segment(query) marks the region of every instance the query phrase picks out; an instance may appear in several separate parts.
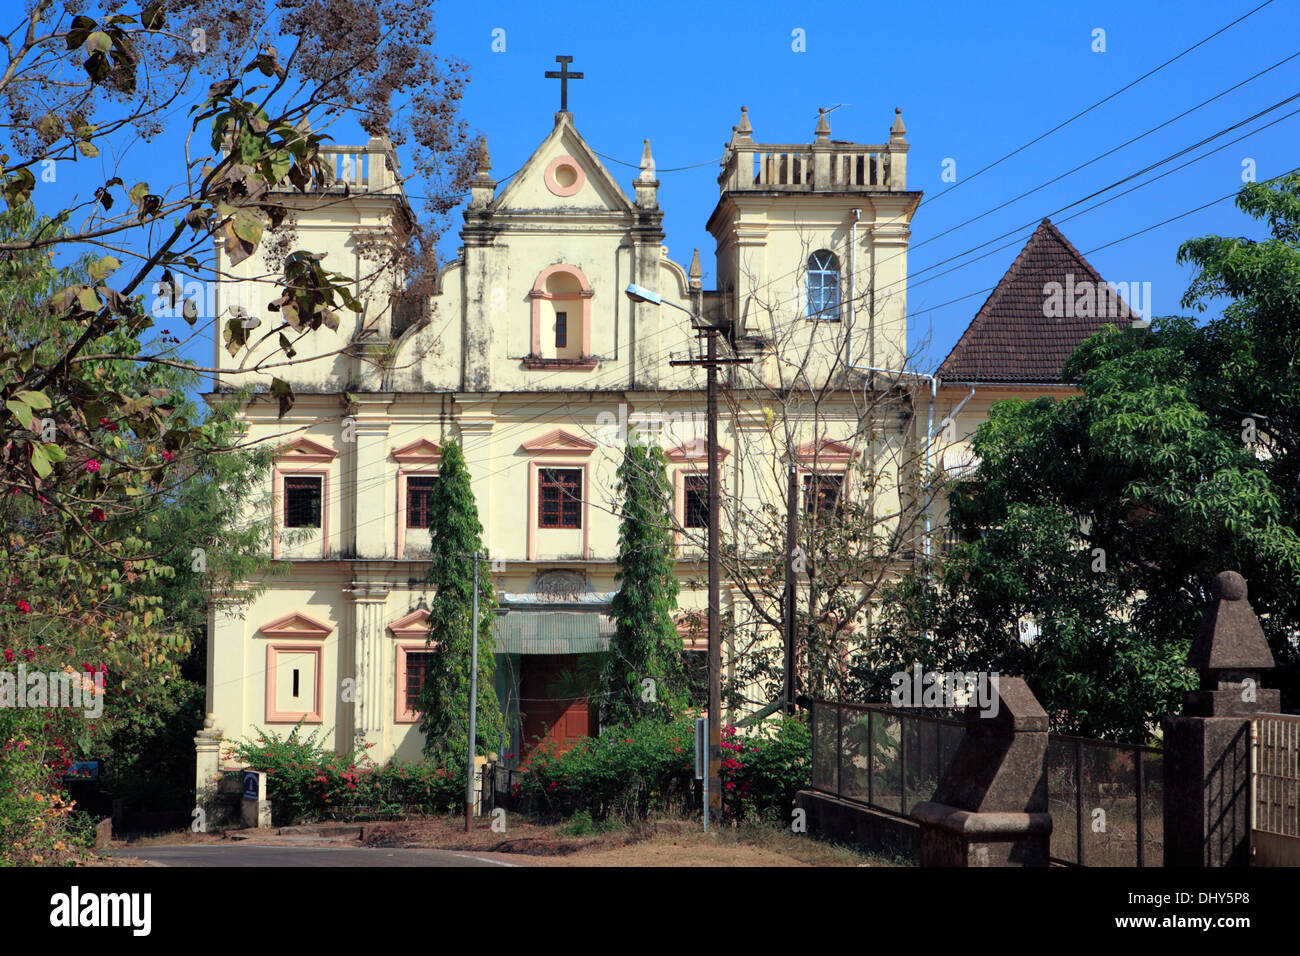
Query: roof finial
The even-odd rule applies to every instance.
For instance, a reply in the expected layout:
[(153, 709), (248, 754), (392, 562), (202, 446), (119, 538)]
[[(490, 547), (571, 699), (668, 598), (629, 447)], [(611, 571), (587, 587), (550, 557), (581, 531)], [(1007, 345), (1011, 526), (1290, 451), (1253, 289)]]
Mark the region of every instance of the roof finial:
[(659, 184), (655, 174), (656, 170), (649, 139), (645, 139), (640, 165), (640, 171), (634, 182), (637, 206), (644, 209), (654, 209), (658, 207), (657, 198), (657, 188)]
[(640, 162), (640, 174), (638, 179), (647, 181), (655, 179), (656, 166), (651, 151), (650, 141), (648, 138), (644, 140), (643, 150)]
[(482, 206), (492, 201), (494, 197), (496, 184), (491, 175), (491, 162), (485, 137), (480, 137), (477, 150), (476, 174), (471, 180), (471, 206)]
[(819, 108), (819, 117), (815, 132), (817, 140), (822, 141), (829, 139), (831, 130), (827, 115), (827, 110), (824, 108)]
[(739, 136), (743, 138), (749, 138), (753, 131), (750, 122), (746, 106), (742, 105), (741, 110), (741, 119), (737, 129)]
[(693, 257), (688, 274), (688, 280), (691, 287), (697, 287), (702, 286), (702, 271), (701, 267), (699, 250), (697, 247), (694, 251)]
[(901, 117), (902, 111), (901, 107), (896, 107), (895, 111), (896, 115), (890, 130), (890, 137), (892, 141), (896, 137), (900, 139), (904, 137), (906, 133), (906, 129)]

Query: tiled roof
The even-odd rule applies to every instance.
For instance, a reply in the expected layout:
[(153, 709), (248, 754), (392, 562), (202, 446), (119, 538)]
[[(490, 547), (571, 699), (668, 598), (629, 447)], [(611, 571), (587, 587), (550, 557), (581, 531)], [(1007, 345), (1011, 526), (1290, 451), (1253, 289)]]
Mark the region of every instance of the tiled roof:
[[(1040, 224), (937, 371), (939, 378), (951, 381), (997, 383), (1061, 383), (1065, 361), (1082, 341), (1108, 323), (1122, 327), (1139, 318), (1046, 217)], [(1084, 281), (1094, 284), (1096, 308), (1077, 307), (1077, 290)], [(1048, 283), (1060, 283), (1061, 289), (1053, 299)], [(1096, 314), (1078, 315), (1079, 310)]]

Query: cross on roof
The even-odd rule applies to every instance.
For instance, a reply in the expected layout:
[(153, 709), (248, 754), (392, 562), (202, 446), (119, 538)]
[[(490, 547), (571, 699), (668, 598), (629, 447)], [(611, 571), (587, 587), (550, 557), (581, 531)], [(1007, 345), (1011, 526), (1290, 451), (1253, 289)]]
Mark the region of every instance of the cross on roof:
[(567, 112), (567, 82), (571, 79), (583, 79), (585, 75), (581, 72), (568, 72), (568, 66), (573, 60), (573, 56), (556, 56), (556, 62), (561, 64), (561, 69), (557, 71), (549, 71), (545, 72), (545, 78), (553, 78), (561, 80), (561, 103), (560, 108), (562, 112)]

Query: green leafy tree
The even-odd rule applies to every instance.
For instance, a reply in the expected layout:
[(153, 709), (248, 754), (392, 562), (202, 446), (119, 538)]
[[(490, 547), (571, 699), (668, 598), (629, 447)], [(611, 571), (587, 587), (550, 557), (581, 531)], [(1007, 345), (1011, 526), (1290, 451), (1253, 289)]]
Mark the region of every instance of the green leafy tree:
[[(193, 371), (164, 363), (133, 363), (136, 348), (168, 349), (166, 332), (155, 342), (138, 342), (119, 332), (104, 337), (120, 357), (81, 362), (87, 378), (114, 393), (143, 396), (159, 406), (166, 428), (201, 428), (206, 440), (184, 450), (148, 440), (155, 434), (136, 417), (113, 410), (96, 424), (98, 449), (80, 452), (102, 466), (56, 482), (11, 485), (0, 499), (0, 617), (6, 624), (2, 650), (8, 667), (21, 660), (32, 671), (95, 671), (103, 682), (102, 714), (5, 708), (0, 711), (0, 740), (10, 747), (0, 769), (0, 790), (6, 794), (0, 813), (12, 860), (30, 859), (67, 842), (61, 818), (48, 816), (65, 769), (74, 760), (95, 756), (102, 761), (101, 786), (140, 809), (188, 806), (194, 734), (203, 719), (203, 673), (208, 589), (250, 593), (241, 583), (270, 562), (265, 523), (245, 508), (269, 462), (269, 451), (238, 449), (241, 427), (233, 416), (233, 401), (203, 411), (184, 393), (198, 383)], [(47, 307), (55, 290), (88, 277), (89, 259), (58, 268), (42, 253), (18, 248), (0, 259), (0, 335), (13, 349), (30, 350), (37, 368), (56, 358), (69, 330)], [(96, 494), (94, 481), (110, 462), (149, 463), (150, 477), (135, 494), (116, 498)], [(24, 204), (0, 213), (0, 243), (36, 232), (57, 233), (58, 225)], [(52, 408), (34, 420), (35, 431), (65, 434), (52, 410), (64, 408), (69, 398), (53, 388)]]
[(626, 444), (623, 460), (616, 475), (620, 517), (618, 589), (611, 603), (611, 613), (617, 625), (606, 660), (602, 683), (605, 689), (602, 719), (606, 724), (630, 722), (649, 715), (667, 719), (680, 711), (686, 700), (686, 679), (682, 663), (682, 641), (671, 618), (679, 591), (674, 565), (671, 495), (663, 449), (642, 443), (633, 431)]
[(883, 693), (889, 672), (916, 661), (963, 669), (993, 669), (1025, 676), (1062, 731), (1141, 741), (1162, 714), (1174, 711), (1196, 677), (1183, 666), (1190, 640), (1209, 600), (1214, 575), (1228, 568), (1243, 573), (1283, 678), (1296, 663), (1300, 618), (1300, 493), (1297, 489), (1296, 402), (1300, 397), (1300, 176), (1292, 175), (1268, 183), (1248, 184), (1238, 197), (1238, 208), (1267, 222), (1272, 235), (1263, 240), (1209, 237), (1184, 242), (1178, 258), (1199, 266), (1183, 305), (1200, 308), (1219, 295), (1232, 299), (1220, 316), (1200, 325), (1189, 318), (1157, 319), (1150, 330), (1106, 328), (1082, 344), (1067, 364), (1066, 377), (1079, 380), (1083, 394), (1066, 400), (998, 403), (973, 440), (981, 464), (973, 476), (950, 489), (951, 525), (961, 539), (930, 587), (919, 578), (901, 586), (876, 644), (859, 669), (871, 693)]
[[(474, 556), (483, 552), (481, 526), (465, 460), (459, 444), (450, 440), (443, 447), (439, 471), (430, 499), (431, 554), (427, 581), (436, 592), (430, 610), (427, 643), (432, 653), (420, 702), (420, 728), (426, 736), (424, 751), (427, 758), (450, 765), (464, 758), (468, 738), (471, 659), (473, 633)], [(488, 569), (479, 567), (479, 601), (478, 692), (476, 722), (476, 752), (496, 751), (504, 724), (495, 689), (495, 643), (493, 631), (497, 605)]]

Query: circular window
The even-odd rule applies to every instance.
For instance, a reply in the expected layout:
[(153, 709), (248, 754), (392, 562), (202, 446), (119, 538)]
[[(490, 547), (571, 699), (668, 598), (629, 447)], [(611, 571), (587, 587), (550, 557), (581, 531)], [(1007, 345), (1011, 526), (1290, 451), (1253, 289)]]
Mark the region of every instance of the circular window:
[(547, 166), (544, 177), (547, 189), (557, 196), (566, 197), (574, 195), (581, 189), (585, 182), (585, 174), (580, 165), (572, 158), (568, 156), (559, 156), (552, 160)]

